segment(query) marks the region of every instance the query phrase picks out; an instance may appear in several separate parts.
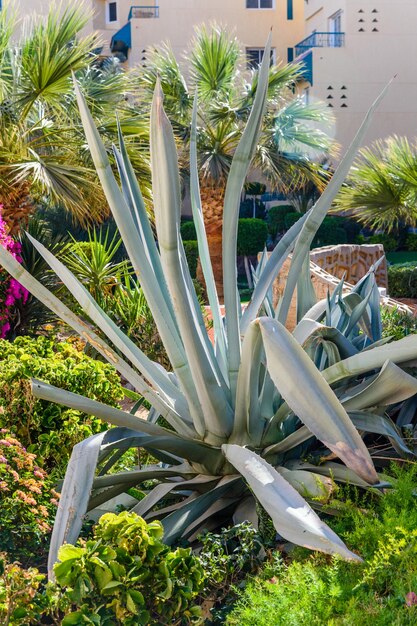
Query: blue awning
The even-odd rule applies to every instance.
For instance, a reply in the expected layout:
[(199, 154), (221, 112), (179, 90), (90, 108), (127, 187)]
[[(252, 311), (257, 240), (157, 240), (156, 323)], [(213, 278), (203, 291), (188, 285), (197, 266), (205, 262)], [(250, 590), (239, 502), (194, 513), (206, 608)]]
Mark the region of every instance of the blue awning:
[(124, 25), (121, 29), (114, 34), (111, 40), (111, 50), (115, 46), (116, 42), (122, 42), (129, 50), (131, 47), (131, 25), (130, 21)]
[(295, 62), (301, 64), (302, 68), (301, 71), (301, 75), (307, 83), (308, 82), (312, 87), (313, 83), (313, 52), (314, 51), (310, 50), (298, 56), (295, 60)]

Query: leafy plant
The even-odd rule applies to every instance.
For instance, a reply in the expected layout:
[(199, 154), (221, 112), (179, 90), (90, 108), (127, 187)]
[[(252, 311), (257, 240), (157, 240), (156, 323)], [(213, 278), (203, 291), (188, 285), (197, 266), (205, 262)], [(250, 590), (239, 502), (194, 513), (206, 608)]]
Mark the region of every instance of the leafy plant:
[(382, 336), (392, 338), (396, 340), (400, 339), (408, 335), (417, 333), (417, 318), (407, 313), (391, 309), (383, 308), (381, 312), (382, 328)]
[(62, 474), (73, 446), (84, 438), (102, 431), (106, 427), (99, 419), (90, 416), (79, 410), (68, 410), (55, 404), (34, 399), (30, 390), (30, 380), (34, 375), (74, 392), (85, 393), (96, 399), (100, 398), (115, 407), (124, 394), (117, 374), (112, 366), (92, 359), (83, 353), (83, 342), (61, 342), (41, 336), (36, 339), (18, 337), (12, 344), (5, 340), (0, 340), (0, 427), (10, 429), (30, 452), (37, 452), (39, 465)]
[(396, 237), (392, 235), (386, 234), (376, 234), (367, 238), (364, 243), (377, 244), (383, 244), (385, 252), (390, 252), (395, 251), (398, 247), (398, 241)]
[(253, 287), (249, 265), (248, 256), (256, 255), (264, 249), (267, 237), (267, 227), (265, 221), (255, 218), (241, 218), (238, 223), (237, 244), (237, 254), (244, 256), (245, 269), (248, 282), (249, 288)]
[(36, 465), (36, 455), (28, 452), (17, 439), (4, 429), (0, 429), (0, 513), (1, 519), (0, 552), (7, 551), (11, 559), (26, 559), (30, 557), (40, 557), (46, 546), (46, 540), (50, 531), (56, 509), (58, 503), (56, 499), (58, 495), (52, 488), (52, 482), (48, 477), (45, 471)]
[(279, 205), (271, 207), (268, 211), (266, 219), (269, 233), (274, 240), (278, 234), (286, 230), (285, 219), (286, 215), (294, 213), (294, 207), (291, 205)]
[(416, 146), (405, 137), (392, 136), (384, 140), (379, 140), (369, 148), (362, 149), (347, 182), (336, 199), (334, 208), (335, 212), (341, 212), (352, 216), (362, 224), (374, 230), (381, 230), (388, 233), (396, 230), (402, 225), (415, 226), (417, 217), (416, 209), (417, 189), (417, 153)]
[(388, 491), (383, 498), (363, 498), (358, 502), (344, 494), (347, 505), (332, 525), (341, 535), (363, 555), (365, 560), (363, 564), (352, 564), (343, 562), (336, 557), (330, 560), (320, 555), (313, 557), (304, 551), (296, 550), (285, 562), (280, 558), (266, 564), (261, 575), (251, 580), (241, 593), (238, 601), (226, 620), (227, 626), (278, 626), (290, 624), (301, 626), (329, 624), (336, 626), (358, 626), (369, 623), (379, 626), (411, 626), (416, 623), (417, 609), (416, 599), (417, 579), (416, 556), (417, 546), (416, 534), (417, 510), (415, 495), (416, 473), (413, 465), (402, 469), (392, 468), (396, 479), (395, 490)]
[(406, 238), (405, 246), (407, 250), (413, 251), (417, 251), (417, 233), (409, 233)]
[[(156, 516), (163, 520), (164, 540), (169, 546), (181, 538), (192, 540), (210, 522), (220, 524), (234, 514), (236, 520), (256, 509), (255, 497), (269, 513), (278, 532), (289, 541), (352, 559), (359, 559), (315, 513), (305, 498), (324, 497), (335, 480), (347, 480), (368, 488), (381, 482), (360, 432), (383, 433), (403, 456), (411, 455), (394, 424), (383, 414), (373, 412), (373, 407), (389, 407), (415, 394), (417, 381), (400, 367), (417, 356), (417, 341), (413, 335), (386, 346), (380, 339), (379, 295), (372, 271), (349, 296), (341, 297), (343, 284), (325, 302), (315, 303), (306, 262), (310, 245), (349, 169), (381, 93), (319, 201), (282, 238), (268, 259), (262, 257), (251, 302), (242, 313), (238, 298), (236, 258), (240, 194), (257, 144), (268, 90), (270, 42), (266, 48), (248, 124), (235, 151), (225, 192), (223, 212), (223, 259), (226, 320), (222, 317), (214, 281), (199, 194), (196, 136), (196, 105), (191, 130), (191, 198), (201, 260), (213, 319), (214, 347), (210, 340), (187, 266), (182, 241), (179, 235), (181, 194), (175, 138), (163, 108), (160, 88), (156, 88), (151, 115), (151, 153), (157, 244), (120, 134), (120, 150), (115, 149), (123, 188), (119, 187), (110, 169), (107, 153), (78, 87), (79, 105), (91, 153), (133, 267), (145, 295), (172, 366), (170, 373), (150, 360), (96, 304), (89, 293), (59, 260), (32, 238), (34, 244), (118, 353), (92, 329), (22, 270), (4, 249), (0, 249), (0, 262), (40, 298), (108, 359), (152, 406), (148, 420), (37, 380), (32, 383), (34, 396), (92, 414), (117, 426), (76, 445), (67, 469), (51, 544), (50, 567), (55, 563), (61, 544), (76, 541), (85, 512), (150, 479), (158, 481), (134, 507), (135, 512), (149, 519)], [(149, 450), (164, 464), (126, 473), (110, 473), (122, 449), (139, 446)], [(258, 317), (259, 311), (268, 309), (271, 284), (292, 249), (292, 261), (279, 309), (273, 317)], [(284, 327), (295, 288), (298, 293), (298, 329), (294, 337)], [(305, 466), (300, 461), (307, 454), (316, 462)], [(322, 462), (331, 453), (343, 462)], [(155, 423), (161, 415), (172, 429)], [(168, 493), (172, 504), (158, 508)]]
[(201, 623), (199, 608), (193, 602), (203, 586), (204, 569), (190, 549), (180, 548), (172, 550), (162, 542), (163, 528), (159, 521), (148, 523), (134, 513), (123, 512), (118, 515), (104, 514), (94, 529), (93, 539), (75, 546), (66, 543), (59, 551), (59, 562), (54, 569), (56, 580), (55, 601), (58, 608), (66, 613), (61, 626), (85, 623), (109, 624), (124, 626), (156, 624), (194, 624)]
[(184, 246), (184, 250), (188, 265), (191, 277), (195, 279), (197, 274), (198, 252), (198, 246), (197, 241), (188, 241), (184, 240), (183, 244)]
[(40, 573), (36, 568), (23, 569), (18, 563), (10, 563), (6, 554), (0, 554), (0, 621), (3, 626), (26, 626), (29, 624), (40, 624), (40, 619), (44, 611), (45, 606), (42, 595), (38, 592), (42, 583), (46, 576)]
[[(28, 292), (22, 287), (18, 281), (8, 276), (5, 272), (1, 272), (0, 277), (0, 338), (3, 339), (8, 335), (11, 328), (11, 320), (13, 308), (20, 299), (24, 304), (28, 297)], [(20, 264), (23, 261), (20, 255), (21, 249), (21, 244), (8, 235), (6, 225), (2, 216), (2, 205), (0, 205), (0, 245), (9, 251)]]
[(417, 298), (417, 268), (416, 263), (408, 262), (388, 266), (388, 291), (391, 297), (396, 298)]
[(193, 221), (186, 221), (181, 224), (180, 230), (183, 241), (197, 241), (197, 237), (196, 228)]

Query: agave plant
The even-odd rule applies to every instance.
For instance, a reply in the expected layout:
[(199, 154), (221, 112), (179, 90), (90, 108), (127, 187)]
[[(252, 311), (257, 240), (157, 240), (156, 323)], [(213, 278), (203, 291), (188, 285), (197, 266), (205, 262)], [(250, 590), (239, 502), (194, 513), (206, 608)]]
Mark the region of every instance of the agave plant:
[[(132, 264), (153, 315), (172, 367), (171, 373), (154, 363), (118, 328), (66, 266), (32, 237), (32, 242), (83, 308), (89, 320), (101, 330), (100, 335), (30, 276), (6, 251), (0, 248), (0, 261), (9, 272), (99, 351), (152, 406), (147, 419), (34, 380), (33, 395), (100, 417), (115, 427), (75, 446), (65, 477), (50, 549), (51, 571), (61, 543), (76, 541), (84, 515), (148, 480), (157, 481), (142, 500), (124, 498), (124, 504), (145, 518), (160, 517), (164, 527), (164, 541), (171, 544), (180, 538), (192, 539), (204, 527), (212, 528), (227, 515), (236, 519), (254, 519), (256, 498), (269, 513), (280, 536), (295, 543), (354, 559), (359, 558), (322, 522), (305, 498), (325, 493), (335, 478), (368, 487), (382, 484), (361, 434), (365, 431), (385, 433), (409, 455), (396, 428), (380, 410), (416, 393), (417, 381), (400, 367), (417, 356), (417, 337), (410, 336), (398, 342), (385, 344), (379, 340), (376, 318), (368, 311), (378, 296), (371, 275), (349, 296), (343, 296), (341, 288), (324, 303), (315, 303), (306, 271), (310, 244), (349, 169), (378, 100), (366, 118), (353, 143), (320, 199), (282, 238), (270, 256), (262, 262), (251, 302), (242, 315), (237, 289), (236, 246), (240, 194), (255, 149), (267, 96), (268, 62), (264, 60), (249, 121), (234, 156), (225, 193), (224, 206), (223, 261), (226, 315), (222, 319), (211, 266), (199, 193), (196, 147), (196, 102), (191, 132), (191, 197), (200, 255), (213, 317), (215, 344), (210, 341), (187, 265), (180, 233), (181, 198), (176, 145), (158, 85), (154, 94), (151, 119), (151, 152), (157, 245), (121, 134), (120, 149), (113, 148), (120, 174), (121, 188), (113, 175), (106, 152), (83, 97), (76, 85), (79, 106), (89, 146), (105, 193)], [(127, 472), (109, 473), (117, 459), (131, 446), (148, 449), (161, 463)], [(268, 311), (268, 291), (290, 250), (293, 256), (286, 289), (277, 312)], [(331, 462), (300, 468), (296, 463), (309, 448), (333, 457)], [(299, 324), (293, 336), (284, 328), (289, 305), (297, 287)], [(165, 428), (157, 422), (160, 415), (169, 426)], [(172, 503), (155, 510), (163, 499)], [(263, 59), (269, 59), (269, 42)]]

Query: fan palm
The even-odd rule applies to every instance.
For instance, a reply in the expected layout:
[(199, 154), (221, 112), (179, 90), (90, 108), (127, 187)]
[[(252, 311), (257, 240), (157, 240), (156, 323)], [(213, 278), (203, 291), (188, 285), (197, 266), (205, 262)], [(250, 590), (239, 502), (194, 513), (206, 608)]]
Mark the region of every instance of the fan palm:
[(333, 212), (343, 212), (351, 215), (364, 225), (373, 229), (380, 229), (389, 232), (397, 229), (400, 224), (412, 226), (417, 226), (417, 144), (412, 144), (404, 137), (393, 136), (383, 141), (378, 141), (370, 148), (366, 148), (361, 151), (359, 158), (352, 169), (350, 177), (337, 198)]
[[(151, 54), (146, 68), (138, 77), (142, 97), (151, 97), (158, 75), (165, 95), (164, 105), (178, 139), (184, 170), (188, 170), (189, 132), (194, 93), (198, 92), (198, 109), (197, 148), (202, 201), (212, 262), (219, 294), (223, 297), (221, 252), (222, 246), (222, 221), (225, 186), (235, 151), (248, 119), (258, 85), (258, 69), (246, 70), (241, 53), (242, 45), (223, 28), (214, 26), (197, 28), (187, 58), (188, 87), (184, 72), (169, 46), (165, 44)], [(268, 95), (263, 128), (258, 140), (252, 171), (259, 170), (272, 188), (287, 191), (303, 185), (309, 180), (319, 181), (320, 168), (307, 154), (316, 156), (329, 150), (330, 141), (322, 131), (310, 127), (311, 122), (324, 122), (328, 118), (322, 106), (308, 105), (294, 94), (294, 86), (299, 75), (299, 68), (294, 65), (276, 65), (269, 68)]]
[[(83, 8), (69, 8), (61, 12), (52, 8), (45, 20), (34, 23), (31, 32), (23, 36), (18, 45), (12, 44), (11, 38), (15, 25), (15, 17), (7, 6), (0, 14), (0, 202), (4, 206), (5, 218), (11, 230), (17, 230), (21, 221), (25, 221), (40, 197), (63, 204), (75, 217), (84, 222), (102, 217), (107, 211), (107, 204), (99, 186), (82, 133), (71, 80), (71, 72), (75, 73), (84, 90), (97, 123), (111, 146), (117, 132), (113, 111), (118, 110), (124, 132), (128, 138), (128, 147), (135, 143), (136, 147), (148, 145), (148, 132), (134, 110), (127, 105), (125, 96), (129, 77), (110, 64), (103, 68), (99, 67), (93, 52), (97, 45), (95, 34), (80, 38), (80, 32), (90, 17)], [(135, 149), (134, 167), (147, 181), (147, 149)]]

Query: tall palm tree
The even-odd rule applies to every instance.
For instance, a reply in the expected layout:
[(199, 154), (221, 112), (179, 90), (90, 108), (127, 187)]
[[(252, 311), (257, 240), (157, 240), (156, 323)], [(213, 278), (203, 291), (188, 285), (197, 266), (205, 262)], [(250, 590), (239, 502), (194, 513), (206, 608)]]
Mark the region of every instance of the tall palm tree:
[(71, 73), (73, 72), (83, 88), (98, 125), (109, 141), (109, 151), (117, 133), (115, 114), (116, 109), (131, 153), (133, 146), (140, 146), (133, 160), (142, 180), (149, 180), (147, 160), (148, 133), (145, 123), (126, 100), (129, 77), (110, 63), (104, 68), (99, 67), (94, 51), (98, 45), (95, 35), (80, 37), (80, 32), (90, 17), (83, 8), (69, 8), (61, 12), (53, 7), (44, 21), (37, 21), (17, 45), (12, 43), (11, 37), (15, 27), (15, 15), (6, 8), (0, 12), (0, 201), (11, 230), (15, 230), (34, 208), (39, 198), (63, 204), (79, 221), (86, 222), (102, 218), (107, 212), (107, 206), (85, 144), (75, 100)]
[(361, 151), (359, 158), (352, 168), (349, 179), (336, 200), (333, 212), (341, 212), (351, 215), (364, 225), (373, 229), (379, 229), (389, 232), (397, 229), (399, 225), (417, 226), (417, 143), (411, 144), (406, 137), (392, 136), (382, 141), (378, 141), (370, 148), (366, 148)]
[[(138, 73), (140, 98), (150, 98), (158, 75), (165, 97), (164, 104), (177, 136), (184, 170), (187, 170), (189, 132), (194, 93), (198, 92), (198, 121), (197, 140), (200, 175), (201, 195), (211, 257), (218, 290), (222, 297), (222, 220), (225, 185), (234, 153), (248, 118), (256, 92), (258, 79), (258, 68), (248, 70), (241, 53), (242, 45), (223, 28), (214, 25), (197, 28), (183, 67), (167, 43), (150, 53), (146, 68)], [(308, 105), (293, 92), (301, 69), (295, 65), (271, 65), (269, 77), (268, 100), (263, 129), (258, 144), (250, 175), (260, 176), (274, 189), (289, 191), (304, 185), (309, 179), (321, 184), (320, 169), (315, 157), (328, 151), (331, 143), (326, 135), (310, 123), (328, 121), (328, 114), (322, 106)]]

